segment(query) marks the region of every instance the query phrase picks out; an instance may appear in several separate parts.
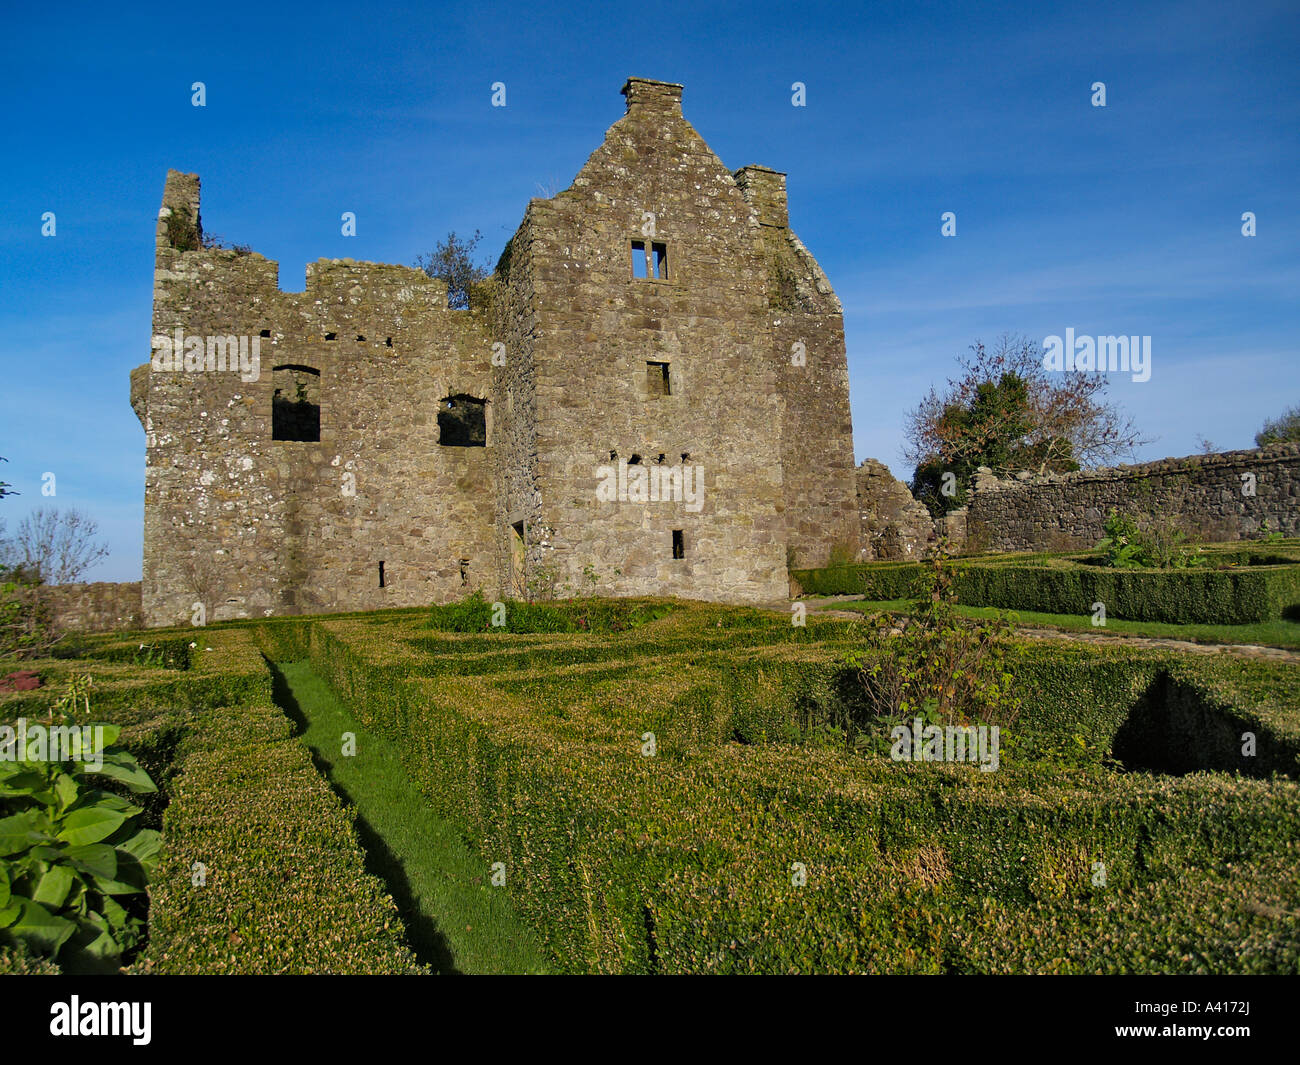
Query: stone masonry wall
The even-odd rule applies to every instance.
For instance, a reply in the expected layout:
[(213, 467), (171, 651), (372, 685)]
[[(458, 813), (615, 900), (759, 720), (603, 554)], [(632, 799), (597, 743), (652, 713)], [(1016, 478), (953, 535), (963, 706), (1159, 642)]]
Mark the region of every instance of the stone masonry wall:
[(106, 582), (46, 586), (42, 591), (49, 605), (53, 622), (56, 628), (84, 632), (99, 632), (143, 627), (140, 582), (116, 583)]
[(852, 558), (859, 548), (859, 528), (854, 496), (855, 476), (847, 362), (841, 305), (821, 267), (789, 228), (785, 175), (761, 166), (748, 166), (736, 172), (737, 185), (757, 216), (760, 246), (766, 262), (773, 359), (784, 404), (780, 444), (789, 559), (793, 569), (827, 564), (833, 548)]
[[(858, 530), (842, 314), (826, 276), (788, 227), (784, 175), (760, 166), (730, 173), (681, 115), (681, 86), (633, 78), (623, 87), (627, 108), (565, 193), (531, 201), (492, 278), (474, 287), (468, 312), (447, 309), (445, 285), (412, 268), (341, 259), (308, 265), (304, 292), (281, 291), (278, 264), (246, 249), (204, 247), (198, 176), (169, 171), (157, 227), (151, 362), (131, 372), (131, 401), (147, 433), (143, 620), (151, 626), (230, 618), (406, 606), (455, 599), (475, 589), (510, 596), (589, 591), (756, 602), (785, 598), (788, 563), (820, 565), (837, 544), (856, 551)], [(702, 471), (702, 495), (671, 500), (601, 499), (602, 468), (624, 481), (634, 466), (661, 479)], [(486, 447), (446, 446), (438, 416), (452, 409), (483, 411)], [(228, 339), (257, 352), (257, 367), (221, 365)], [(634, 276), (634, 240), (662, 267), (654, 277)], [(296, 439), (272, 430), (287, 409)], [(179, 366), (169, 360), (175, 337), (183, 341)]]
[(536, 338), (540, 331), (534, 277), (533, 216), (539, 200), (531, 202), (523, 222), (503, 253), (494, 281), (494, 334), (504, 346), (505, 362), (494, 369), (494, 393), (499, 399), (496, 483), (498, 499), (496, 546), (502, 593), (515, 599), (528, 596), (530, 580), (536, 592), (550, 551), (550, 542), (540, 525), (541, 495), (538, 467), (536, 362)]
[[(624, 88), (628, 108), (565, 192), (529, 206), (527, 254), (512, 252), (512, 272), (524, 257), (541, 326), (532, 336), (539, 502), (534, 519), (544, 543), (540, 566), (570, 588), (586, 588), (589, 568), (607, 594), (663, 594), (705, 599), (756, 601), (783, 598), (788, 590), (780, 428), (784, 409), (772, 355), (767, 266), (757, 241), (758, 221), (731, 174), (680, 114), (680, 86), (631, 79)], [(601, 469), (631, 462), (646, 467), (703, 469), (703, 498), (697, 511), (686, 501), (602, 501), (597, 494)], [(667, 245), (667, 278), (634, 276), (633, 245), (636, 240)], [(668, 363), (667, 395), (652, 379), (652, 363)], [(674, 531), (682, 533), (684, 557), (674, 558)]]
[(935, 540), (935, 524), (926, 507), (914, 498), (906, 485), (895, 479), (887, 466), (875, 459), (866, 459), (856, 470), (856, 494), (861, 526), (862, 560), (908, 560), (922, 558)]
[(1103, 524), (1111, 508), (1132, 514), (1142, 523), (1171, 521), (1197, 539), (1233, 540), (1257, 536), (1266, 520), (1269, 530), (1300, 536), (1300, 444), (1292, 444), (1164, 460), (1145, 464), (1051, 476), (1003, 480), (980, 474), (965, 515), (968, 547), (1002, 551), (1089, 548), (1104, 536)]
[[(408, 605), (453, 597), (480, 585), (496, 586), (490, 404), (488, 448), (440, 447), (437, 414), (445, 397), (464, 394), (490, 400), (490, 345), (479, 316), (446, 308), (445, 286), (412, 268), (326, 259), (308, 266), (304, 293), (279, 291), (277, 264), (257, 254), (199, 247), (198, 177), (169, 172), (159, 224), (151, 365), (132, 374), (132, 400), (146, 430), (146, 504), (143, 597), (147, 625), (188, 623), (202, 602), (207, 620)], [(185, 337), (256, 337), (261, 354), (256, 381), (233, 369), (159, 370), (159, 337), (174, 337), (178, 328)], [(320, 410), (320, 441), (272, 440), (272, 392), (311, 380)], [(194, 227), (189, 239), (170, 215), (178, 209)]]

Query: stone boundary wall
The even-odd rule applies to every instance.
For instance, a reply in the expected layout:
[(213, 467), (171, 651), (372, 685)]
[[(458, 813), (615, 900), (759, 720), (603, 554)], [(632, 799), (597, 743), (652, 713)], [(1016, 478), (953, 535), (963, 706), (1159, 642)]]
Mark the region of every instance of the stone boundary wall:
[(1300, 536), (1300, 443), (1284, 443), (1261, 448), (1168, 459), (1143, 464), (1036, 477), (1026, 474), (1002, 480), (983, 470), (978, 474), (970, 503), (965, 509), (966, 549), (1005, 551), (1079, 549), (1092, 546), (1104, 536), (1103, 524), (1112, 507), (1132, 515), (1142, 524), (1172, 522), (1192, 538), (1219, 541), (1258, 537), (1266, 520), (1268, 531)]
[(113, 583), (97, 582), (48, 586), (43, 590), (49, 601), (53, 620), (57, 627), (73, 631), (98, 632), (143, 627), (142, 610), (142, 586), (140, 582)]

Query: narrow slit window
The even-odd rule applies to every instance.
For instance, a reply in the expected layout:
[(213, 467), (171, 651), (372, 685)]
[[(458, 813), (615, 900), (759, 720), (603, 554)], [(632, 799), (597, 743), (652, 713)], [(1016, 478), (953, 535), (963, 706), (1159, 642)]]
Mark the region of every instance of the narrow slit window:
[(650, 274), (650, 266), (646, 248), (646, 242), (642, 240), (632, 240), (631, 249), (632, 277), (637, 278), (648, 278)]
[(684, 559), (685, 555), (684, 537), (683, 530), (678, 529), (672, 531), (672, 556), (674, 560)]
[(383, 560), (378, 563), (378, 569), (379, 587), (384, 588), (386, 583), (385, 572), (385, 564)]

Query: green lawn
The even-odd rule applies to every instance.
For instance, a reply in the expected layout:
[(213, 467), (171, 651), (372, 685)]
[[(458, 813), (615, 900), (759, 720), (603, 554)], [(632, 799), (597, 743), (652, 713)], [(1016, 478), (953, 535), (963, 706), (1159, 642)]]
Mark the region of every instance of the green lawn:
[[(358, 833), (367, 856), (367, 868), (386, 883), (406, 922), (411, 946), (420, 959), (444, 973), (541, 973), (549, 970), (537, 938), (516, 916), (505, 887), (492, 887), (490, 868), (470, 851), (457, 831), (435, 815), (409, 779), (391, 743), (363, 729), (307, 662), (282, 664), (275, 679), (276, 700), (303, 730), (302, 736), (318, 766), (342, 798), (356, 808)], [(356, 755), (342, 756), (343, 733), (354, 733)]]
[[(1105, 635), (1167, 638), (1206, 643), (1249, 644), (1295, 649), (1300, 649), (1300, 622), (1278, 619), (1248, 625), (1183, 625), (1108, 618), (1105, 626), (1093, 626), (1091, 618), (1070, 614), (1058, 614), (1027, 611), (1007, 611), (991, 607), (958, 606), (958, 613), (968, 618), (987, 619), (1003, 614), (1010, 616), (1021, 626), (1052, 628)], [(835, 608), (871, 613), (878, 612), (908, 613), (913, 605), (910, 599), (885, 600), (852, 600), (834, 603)]]

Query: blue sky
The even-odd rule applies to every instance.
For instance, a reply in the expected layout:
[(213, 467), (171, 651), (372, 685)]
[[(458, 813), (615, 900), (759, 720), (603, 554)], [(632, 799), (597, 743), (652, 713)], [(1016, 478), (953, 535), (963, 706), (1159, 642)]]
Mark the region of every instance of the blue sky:
[[(302, 290), (306, 263), (324, 255), (409, 264), (449, 230), (482, 231), (493, 258), (519, 222), (528, 197), (565, 187), (624, 107), (618, 91), (628, 74), (684, 83), (684, 112), (730, 169), (757, 162), (789, 173), (791, 225), (825, 268), (844, 303), (857, 458), (877, 457), (907, 477), (899, 452), (904, 414), (974, 340), (1005, 332), (1151, 335), (1152, 380), (1114, 379), (1111, 394), (1152, 440), (1137, 459), (1195, 453), (1199, 433), (1223, 448), (1249, 447), (1263, 420), (1300, 401), (1300, 6), (1284, 3), (893, 4), (741, 3), (567, 4), (557, 9), (501, 1), (447, 5), (86, 5), (25, 5), (6, 14), (0, 80), (6, 115), (0, 183), (0, 355), (5, 373), (0, 412), (0, 475), (23, 493), (0, 504), (10, 529), (32, 505), (77, 506), (97, 519), (113, 550), (92, 579), (134, 580), (140, 576), (144, 435), (128, 403), (128, 370), (148, 359), (154, 223), (168, 167), (201, 173), (204, 227), (280, 262), (282, 288)], [(341, 212), (357, 212), (357, 237), (340, 236)], [(490, 107), (490, 85), (506, 83), (507, 107)], [(207, 107), (190, 106), (192, 82), (207, 84)], [(57, 498), (41, 498), (42, 473), (56, 473)], [(957, 236), (940, 236), (942, 212), (956, 212)], [(1258, 236), (1241, 236), (1242, 212), (1257, 214)], [(1092, 82), (1106, 83), (1107, 107), (1091, 106)], [(44, 211), (56, 212), (57, 236), (40, 236)], [(794, 81), (806, 83), (807, 107), (790, 105)]]

